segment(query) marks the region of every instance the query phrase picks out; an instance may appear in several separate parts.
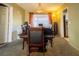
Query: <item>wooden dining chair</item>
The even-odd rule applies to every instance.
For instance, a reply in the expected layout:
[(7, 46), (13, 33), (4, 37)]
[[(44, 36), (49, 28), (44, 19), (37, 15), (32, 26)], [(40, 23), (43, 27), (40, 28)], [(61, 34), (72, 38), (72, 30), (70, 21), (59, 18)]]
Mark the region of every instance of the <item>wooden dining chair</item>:
[[(19, 35), (21, 39), (22, 37), (23, 41), (22, 49), (24, 49), (25, 41), (27, 43), (28, 36), (27, 32), (28, 28), (26, 31), (23, 27), (23, 25), (21, 25), (22, 33), (20, 34)], [(25, 26), (25, 28), (26, 28), (26, 27)]]
[(48, 38), (49, 43), (50, 42), (52, 48), (53, 46), (53, 35), (45, 35), (45, 38)]
[(26, 34), (22, 33), (18, 35), (21, 36), (19, 37), (23, 39), (22, 48), (23, 49), (24, 49), (25, 41), (27, 43), (28, 36)]
[(54, 37), (52, 29), (46, 28), (44, 29), (44, 33), (45, 37), (44, 35), (45, 39), (47, 39), (50, 43), (52, 48), (53, 46), (53, 39)]
[(30, 28), (29, 31), (29, 36), (28, 43), (29, 41), (28, 46), (29, 54), (28, 54), (29, 56), (31, 52), (36, 52), (34, 51), (38, 52), (40, 46), (42, 48), (43, 52), (44, 55), (44, 34), (42, 26), (41, 28)]

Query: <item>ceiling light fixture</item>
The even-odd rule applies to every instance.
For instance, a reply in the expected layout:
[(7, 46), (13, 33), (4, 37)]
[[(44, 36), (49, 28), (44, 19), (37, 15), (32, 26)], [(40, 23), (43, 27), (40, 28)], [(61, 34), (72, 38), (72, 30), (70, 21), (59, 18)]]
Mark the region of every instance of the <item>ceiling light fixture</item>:
[(38, 13), (42, 13), (43, 11), (41, 7), (42, 7), (42, 4), (40, 3), (38, 3), (38, 8), (36, 12)]

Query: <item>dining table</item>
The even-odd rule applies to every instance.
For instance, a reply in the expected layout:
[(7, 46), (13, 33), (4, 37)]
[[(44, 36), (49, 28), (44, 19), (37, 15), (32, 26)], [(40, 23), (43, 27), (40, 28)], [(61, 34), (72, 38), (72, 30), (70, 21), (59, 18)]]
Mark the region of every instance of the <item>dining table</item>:
[[(52, 29), (48, 28), (44, 28), (44, 39), (45, 45), (46, 47), (49, 40), (50, 43), (52, 48), (53, 37), (54, 38), (53, 32)], [(27, 37), (28, 33), (27, 35), (22, 34), (18, 35), (21, 37), (19, 38), (23, 38), (23, 50), (24, 48), (24, 41), (28, 43), (27, 40), (28, 42), (28, 35)]]

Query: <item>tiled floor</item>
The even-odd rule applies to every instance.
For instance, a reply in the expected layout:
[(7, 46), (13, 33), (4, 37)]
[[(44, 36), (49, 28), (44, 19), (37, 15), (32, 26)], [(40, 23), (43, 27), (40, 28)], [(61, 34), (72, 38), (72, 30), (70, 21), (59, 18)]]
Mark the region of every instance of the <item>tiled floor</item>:
[[(54, 44), (52, 48), (48, 42), (47, 51), (47, 53), (46, 51), (45, 56), (79, 56), (79, 51), (78, 51), (71, 46), (70, 46), (66, 40), (59, 37), (55, 37), (57, 38), (54, 38)], [(0, 55), (3, 56), (27, 56), (28, 53), (27, 46), (26, 47), (23, 51), (22, 48), (22, 41), (19, 41), (18, 39), (18, 41), (11, 43), (7, 45), (5, 45), (5, 46), (0, 48)], [(33, 56), (42, 56), (43, 54), (38, 52), (34, 52), (30, 54)]]

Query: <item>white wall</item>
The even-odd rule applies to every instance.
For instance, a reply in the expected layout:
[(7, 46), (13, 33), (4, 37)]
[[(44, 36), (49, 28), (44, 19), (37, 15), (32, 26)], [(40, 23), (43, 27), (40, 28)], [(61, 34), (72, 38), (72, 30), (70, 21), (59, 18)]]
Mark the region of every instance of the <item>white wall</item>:
[[(14, 41), (18, 39), (17, 30), (18, 27), (22, 24), (23, 24), (23, 23), (25, 20), (25, 10), (21, 8), (21, 7), (14, 3), (8, 4), (10, 3), (5, 4), (11, 7), (12, 7), (12, 11), (10, 9), (9, 12), (14, 12), (13, 13), (9, 15), (12, 16), (8, 19), (10, 19), (10, 23), (9, 27), (10, 25), (9, 30), (10, 28), (9, 33), (11, 34), (12, 31), (12, 35), (9, 35), (9, 42), (10, 42)], [(11, 37), (12, 37), (12, 38), (11, 39)]]
[(7, 38), (8, 34), (7, 36), (8, 30), (8, 7), (0, 6), (0, 43), (4, 43), (7, 42)]
[(64, 37), (64, 29), (63, 18), (63, 12), (61, 12), (61, 16), (60, 25), (60, 36), (63, 37)]
[(68, 31), (69, 39), (69, 43), (74, 47), (79, 50), (79, 26), (78, 28), (79, 24), (79, 4), (77, 3), (71, 3), (69, 4), (65, 4), (64, 6), (68, 8), (68, 20), (69, 18), (68, 23), (68, 29), (69, 27)]

